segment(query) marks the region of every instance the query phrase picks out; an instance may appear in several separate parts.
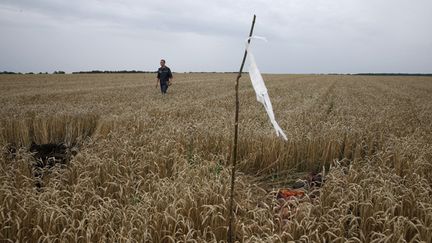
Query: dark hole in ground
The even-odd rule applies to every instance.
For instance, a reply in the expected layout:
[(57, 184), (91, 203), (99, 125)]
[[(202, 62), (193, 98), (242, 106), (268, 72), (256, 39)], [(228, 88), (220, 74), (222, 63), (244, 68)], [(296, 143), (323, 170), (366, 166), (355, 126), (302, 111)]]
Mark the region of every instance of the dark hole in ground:
[[(1, 140), (6, 146), (0, 146), (1, 151), (5, 151), (4, 157), (11, 162), (17, 159), (23, 159), (28, 160), (28, 165), (32, 175), (37, 182), (37, 187), (42, 187), (42, 181), (47, 181), (51, 172), (57, 172), (56, 168), (63, 169), (67, 168), (72, 158), (84, 144), (88, 137), (92, 137), (100, 124), (104, 134), (111, 132), (112, 124), (99, 123), (99, 114), (92, 114), (56, 115), (40, 116), (37, 114), (28, 114), (29, 117), (0, 119), (0, 132)], [(27, 157), (30, 152), (30, 158)]]
[(54, 166), (56, 163), (65, 164), (70, 160), (72, 156), (76, 155), (77, 151), (73, 149), (62, 143), (58, 144), (55, 143), (41, 144), (40, 145), (33, 142), (32, 143), (29, 150), (33, 155), (37, 162), (35, 166), (40, 167), (46, 167), (50, 168)]
[(32, 164), (32, 168), (33, 174), (36, 180), (36, 187), (39, 188), (43, 187), (42, 179), (45, 173), (49, 173), (49, 170), (53, 168), (56, 165), (65, 166), (68, 164), (72, 157), (76, 155), (78, 151), (76, 146), (69, 146), (63, 143), (55, 144), (57, 143), (40, 144), (32, 143), (29, 150), (35, 160)]
[[(35, 186), (39, 189), (43, 187), (43, 179), (44, 175), (50, 172), (56, 165), (63, 168), (67, 166), (72, 158), (78, 153), (78, 144), (69, 145), (62, 143), (57, 143), (37, 144), (34, 142), (32, 142), (29, 148), (25, 150), (31, 153), (33, 159), (30, 163), (30, 168), (35, 180)], [(16, 158), (17, 154), (21, 149), (14, 146), (10, 145), (6, 147), (6, 158), (12, 160)]]

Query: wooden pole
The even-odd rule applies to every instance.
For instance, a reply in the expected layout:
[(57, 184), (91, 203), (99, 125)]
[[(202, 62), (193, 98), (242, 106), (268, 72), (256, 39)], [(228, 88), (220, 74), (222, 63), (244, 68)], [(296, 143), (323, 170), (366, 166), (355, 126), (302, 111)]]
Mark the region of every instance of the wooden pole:
[[(237, 158), (238, 131), (239, 104), (239, 97), (238, 93), (239, 87), (239, 80), (241, 76), (247, 55), (247, 50), (245, 50), (243, 58), (239, 72), (236, 80), (235, 91), (235, 114), (234, 133), (233, 156), (231, 172), (231, 189), (230, 193), (229, 214), (228, 239), (228, 243), (233, 243), (233, 236), (235, 232), (233, 225), (234, 211), (233, 207), (234, 201), (234, 196), (235, 174)], [(249, 37), (252, 36), (255, 23), (256, 15), (254, 15), (253, 18), (252, 25), (250, 30)], [(250, 39), (248, 39), (248, 43), (250, 43)]]

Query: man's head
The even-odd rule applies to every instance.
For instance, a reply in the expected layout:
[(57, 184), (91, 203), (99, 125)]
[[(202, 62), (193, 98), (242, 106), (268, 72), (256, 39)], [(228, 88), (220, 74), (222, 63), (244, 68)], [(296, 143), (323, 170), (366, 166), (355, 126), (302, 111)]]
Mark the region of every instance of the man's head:
[(162, 59), (160, 61), (160, 66), (163, 67), (165, 66), (165, 61), (166, 60)]

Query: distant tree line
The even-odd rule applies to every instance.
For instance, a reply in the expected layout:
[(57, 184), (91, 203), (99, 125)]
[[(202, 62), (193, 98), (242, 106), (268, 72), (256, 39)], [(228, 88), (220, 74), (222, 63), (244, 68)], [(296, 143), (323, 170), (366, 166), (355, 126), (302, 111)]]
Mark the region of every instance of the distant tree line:
[[(37, 74), (50, 74), (47, 72), (37, 72), (39, 73), (30, 72), (24, 73), (20, 72), (2, 71), (4, 72), (0, 72), (0, 76), (2, 74), (9, 74), (22, 75), (26, 74), (30, 75)], [(63, 71), (55, 71), (51, 74), (65, 74), (65, 72)]]
[(430, 73), (358, 73), (353, 75), (361, 75), (378, 76), (432, 76), (432, 74)]
[(112, 71), (106, 70), (104, 71), (100, 70), (94, 70), (90, 71), (86, 71), (72, 72), (72, 74), (94, 74), (109, 73), (107, 74), (114, 73), (154, 73), (157, 71), (149, 71), (131, 70), (127, 70)]
[[(317, 75), (355, 75), (378, 76), (432, 76), (432, 73), (353, 73), (355, 74), (347, 73), (346, 74), (340, 73), (322, 73)], [(132, 73), (156, 73), (156, 71), (151, 71), (129, 70), (124, 70), (114, 71), (104, 70), (106, 71), (98, 70), (93, 70), (91, 71), (84, 71), (72, 72), (72, 74), (101, 74)], [(25, 73), (20, 72), (2, 71), (4, 72), (0, 72), (0, 76), (2, 74), (14, 74), (18, 75), (29, 74), (50, 74), (47, 72), (41, 72), (35, 73), (31, 72)], [(210, 72), (199, 71), (197, 72), (190, 71), (184, 73), (203, 73), (201, 74), (210, 73), (223, 73), (227, 74), (232, 73), (238, 73), (236, 72), (222, 72), (208, 71)], [(59, 70), (55, 71), (51, 74), (67, 74), (63, 71)], [(242, 73), (246, 73), (248, 72), (244, 72)], [(177, 72), (172, 72), (175, 73)]]
[(22, 74), (22, 73), (8, 72), (10, 71), (4, 71), (0, 73), (1, 74)]
[[(187, 72), (184, 73), (194, 73), (207, 74), (211, 73), (212, 74), (220, 73), (227, 74), (238, 73), (238, 71), (224, 71), (226, 72), (219, 71), (221, 72), (213, 71), (191, 71)], [(248, 72), (244, 72), (244, 71), (241, 73), (246, 73)]]
[[(72, 72), (72, 74), (106, 74), (127, 73), (156, 73), (156, 71), (152, 71), (132, 70), (121, 70), (117, 71), (103, 70), (92, 70), (90, 71), (84, 71)], [(42, 72), (36, 73), (30, 72), (26, 73), (18, 72), (2, 71), (4, 72), (0, 72), (0, 74), (20, 74), (18, 75), (25, 74), (50, 74), (47, 72)], [(196, 71), (198, 72), (189, 71), (184, 73), (202, 73), (200, 74), (212, 73), (216, 74), (217, 73), (223, 73), (227, 74), (232, 73), (237, 73), (236, 71), (230, 72), (226, 72), (206, 71), (208, 72), (202, 71)], [(53, 74), (67, 74), (63, 71), (58, 70), (60, 71), (55, 71), (51, 73)], [(172, 73), (176, 73), (178, 72), (174, 72)], [(246, 73), (248, 72), (244, 72), (242, 73)]]

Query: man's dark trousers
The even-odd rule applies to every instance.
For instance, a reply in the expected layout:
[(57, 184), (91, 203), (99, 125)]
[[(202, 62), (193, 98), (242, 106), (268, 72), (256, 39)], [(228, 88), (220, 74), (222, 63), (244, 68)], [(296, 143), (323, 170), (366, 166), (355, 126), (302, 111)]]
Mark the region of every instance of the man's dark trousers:
[(160, 82), (161, 92), (164, 94), (166, 94), (168, 87), (168, 82), (164, 81), (161, 80)]

